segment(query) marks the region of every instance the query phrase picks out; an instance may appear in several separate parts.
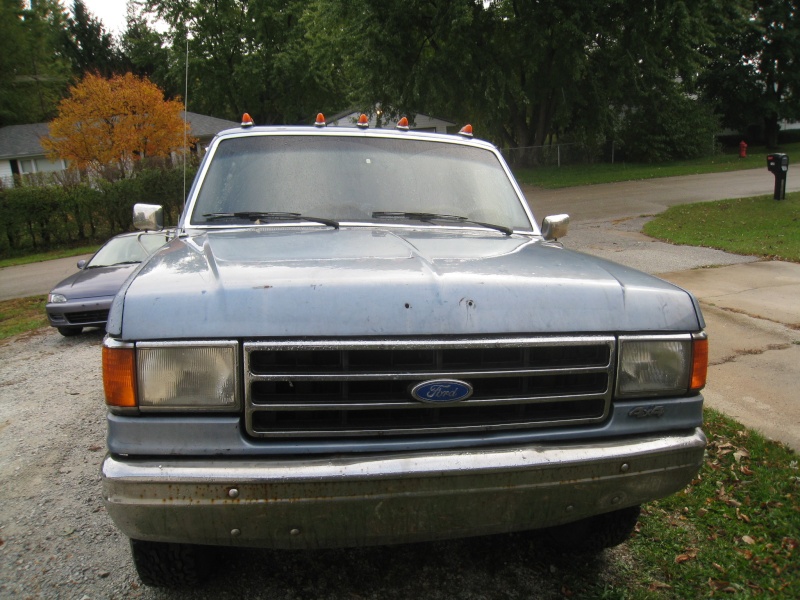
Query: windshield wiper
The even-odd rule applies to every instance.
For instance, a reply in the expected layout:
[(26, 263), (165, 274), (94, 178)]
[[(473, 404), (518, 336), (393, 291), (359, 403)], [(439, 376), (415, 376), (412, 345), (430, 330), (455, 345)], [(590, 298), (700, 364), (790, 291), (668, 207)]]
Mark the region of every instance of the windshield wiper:
[(513, 230), (505, 226), (470, 220), (465, 217), (453, 215), (432, 213), (418, 212), (386, 211), (378, 211), (372, 213), (372, 218), (394, 218), (416, 220), (426, 222), (435, 221), (445, 221), (476, 225), (502, 232), (509, 236), (513, 234)]
[(339, 229), (339, 223), (334, 220), (304, 215), (300, 213), (284, 212), (234, 212), (230, 213), (209, 213), (201, 215), (208, 221), (212, 221), (220, 219), (242, 219), (260, 223), (261, 220), (272, 221), (306, 221), (318, 223)]

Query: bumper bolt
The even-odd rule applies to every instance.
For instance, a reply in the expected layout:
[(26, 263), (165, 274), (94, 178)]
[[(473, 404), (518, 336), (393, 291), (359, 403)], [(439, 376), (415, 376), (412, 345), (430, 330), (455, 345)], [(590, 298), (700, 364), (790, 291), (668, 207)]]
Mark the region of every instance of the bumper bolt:
[(629, 471), (630, 469), (630, 468), (629, 464), (625, 463), (623, 464), (622, 464), (620, 469), (622, 473), (625, 473)]
[(238, 489), (234, 488), (231, 488), (228, 492), (228, 496), (233, 499), (237, 498), (239, 497), (239, 493)]
[(300, 530), (296, 528), (290, 530), (290, 535), (292, 536), (296, 536), (300, 534)]
[(231, 532), (231, 536), (234, 537), (238, 537), (241, 535), (241, 531), (238, 529), (232, 529)]

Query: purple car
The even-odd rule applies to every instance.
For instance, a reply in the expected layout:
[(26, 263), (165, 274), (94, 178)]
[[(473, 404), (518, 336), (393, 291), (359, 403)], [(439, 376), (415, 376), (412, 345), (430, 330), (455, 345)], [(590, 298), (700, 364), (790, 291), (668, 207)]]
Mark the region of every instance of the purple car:
[(66, 337), (80, 334), (84, 327), (105, 327), (112, 301), (123, 283), (135, 268), (147, 257), (171, 239), (172, 231), (128, 232), (112, 238), (96, 252), (89, 261), (82, 260), (77, 263), (79, 271), (60, 282), (51, 290), (46, 307), (46, 311), (50, 324)]

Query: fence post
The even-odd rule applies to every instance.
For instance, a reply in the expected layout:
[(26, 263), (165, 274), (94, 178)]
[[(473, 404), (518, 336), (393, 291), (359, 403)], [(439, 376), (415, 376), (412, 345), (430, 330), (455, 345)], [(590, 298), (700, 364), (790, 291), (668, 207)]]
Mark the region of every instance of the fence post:
[(557, 164), (560, 169), (561, 164), (560, 149), (560, 144), (558, 144), (557, 147)]

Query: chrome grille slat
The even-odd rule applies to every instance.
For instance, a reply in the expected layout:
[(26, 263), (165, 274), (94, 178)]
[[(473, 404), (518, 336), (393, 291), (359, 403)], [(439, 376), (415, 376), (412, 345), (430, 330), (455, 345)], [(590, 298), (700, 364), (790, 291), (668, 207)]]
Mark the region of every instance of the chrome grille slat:
[[(614, 336), (589, 336), (585, 337), (476, 339), (343, 341), (315, 340), (304, 342), (248, 342), (244, 344), (246, 425), (248, 433), (257, 437), (302, 438), (356, 436), (417, 435), (572, 425), (602, 421), (609, 413), (616, 345)], [(475, 391), (471, 399), (452, 404), (429, 405), (415, 401), (407, 391), (414, 384), (431, 379), (459, 379), (471, 382)], [(399, 369), (386, 368), (393, 364), (402, 365)]]

